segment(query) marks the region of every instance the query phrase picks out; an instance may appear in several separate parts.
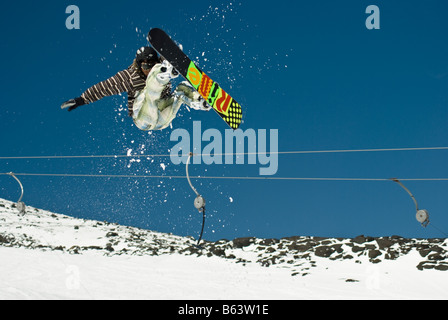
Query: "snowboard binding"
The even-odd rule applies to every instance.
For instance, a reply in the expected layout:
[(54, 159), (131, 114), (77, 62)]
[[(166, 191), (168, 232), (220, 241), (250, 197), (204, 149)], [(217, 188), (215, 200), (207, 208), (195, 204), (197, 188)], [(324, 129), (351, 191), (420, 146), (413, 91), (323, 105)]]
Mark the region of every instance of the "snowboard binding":
[(204, 99), (187, 81), (182, 81), (177, 87), (174, 94), (178, 96), (187, 106), (193, 109), (198, 110), (209, 111), (211, 108)]

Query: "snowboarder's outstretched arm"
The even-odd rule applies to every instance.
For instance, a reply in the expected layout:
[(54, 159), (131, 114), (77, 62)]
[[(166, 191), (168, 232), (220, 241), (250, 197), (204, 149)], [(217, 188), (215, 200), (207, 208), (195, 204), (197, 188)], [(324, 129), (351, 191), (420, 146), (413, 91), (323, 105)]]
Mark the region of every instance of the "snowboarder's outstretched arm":
[(61, 106), (62, 110), (68, 108), (68, 111), (71, 111), (82, 105), (92, 103), (101, 99), (105, 97), (119, 94), (124, 92), (128, 92), (128, 93), (132, 91), (131, 79), (131, 75), (129, 70), (124, 70), (119, 72), (114, 76), (91, 87), (86, 90), (80, 97), (66, 101)]
[(124, 70), (119, 72), (114, 76), (91, 87), (84, 92), (81, 96), (87, 103), (92, 103), (101, 99), (105, 97), (119, 94), (124, 92), (128, 92), (132, 90), (131, 81), (131, 76), (128, 70)]

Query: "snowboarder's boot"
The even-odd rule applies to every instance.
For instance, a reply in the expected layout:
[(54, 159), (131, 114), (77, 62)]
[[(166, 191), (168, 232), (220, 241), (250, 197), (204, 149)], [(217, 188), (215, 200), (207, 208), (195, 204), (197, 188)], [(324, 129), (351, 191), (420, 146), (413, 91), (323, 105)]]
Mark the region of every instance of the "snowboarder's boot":
[(187, 81), (182, 81), (177, 87), (174, 93), (176, 95), (186, 104), (190, 107), (196, 110), (201, 110), (208, 111), (211, 109), (204, 99)]

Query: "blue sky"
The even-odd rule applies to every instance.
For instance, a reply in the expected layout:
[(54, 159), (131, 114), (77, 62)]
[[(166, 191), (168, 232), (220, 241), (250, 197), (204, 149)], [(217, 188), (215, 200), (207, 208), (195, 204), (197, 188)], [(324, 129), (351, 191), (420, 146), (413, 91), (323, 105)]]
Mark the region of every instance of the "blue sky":
[[(166, 154), (176, 143), (169, 140), (172, 129), (181, 128), (193, 132), (193, 121), (201, 121), (202, 130), (214, 128), (224, 132), (226, 124), (215, 114), (182, 109), (170, 128), (149, 134), (138, 130), (127, 115), (125, 96), (111, 97), (68, 113), (59, 109), (61, 103), (80, 94), (90, 86), (129, 66), (137, 48), (147, 44), (146, 35), (151, 27), (162, 28), (184, 47), (185, 52), (242, 105), (244, 112), (243, 130), (278, 129), (280, 151), (395, 148), (448, 146), (448, 55), (446, 1), (414, 1), (403, 3), (384, 1), (281, 1), (264, 5), (257, 1), (177, 1), (161, 2), (135, 1), (131, 3), (103, 1), (7, 2), (0, 14), (1, 30), (2, 107), (0, 111), (0, 157), (14, 156), (125, 155), (131, 148), (133, 153)], [(381, 181), (267, 181), (201, 179), (192, 182), (207, 201), (207, 221), (204, 238), (211, 240), (249, 236), (277, 238), (294, 235), (340, 237), (398, 235), (409, 237), (443, 237), (436, 228), (422, 228), (415, 219), (415, 208), (410, 198), (396, 183)], [(77, 217), (98, 219), (183, 235), (197, 236), (202, 218), (193, 206), (194, 194), (184, 179), (93, 178), (22, 176), (25, 189), (25, 204)], [(414, 151), (279, 155), (277, 177), (384, 178), (448, 178), (448, 150)], [(157, 157), (134, 162), (127, 159), (44, 159), (0, 160), (0, 172), (185, 176), (185, 166), (171, 164), (169, 158)], [(415, 195), (421, 207), (428, 210), (433, 225), (448, 233), (448, 181), (410, 181), (404, 183)], [(259, 165), (201, 165), (191, 165), (190, 175), (258, 177)], [(19, 194), (16, 182), (8, 176), (0, 176), (0, 197), (15, 200)], [(68, 30), (65, 25), (67, 5), (76, 4), (80, 10), (80, 30)], [(376, 4), (380, 10), (380, 30), (368, 30), (365, 25), (367, 5)]]

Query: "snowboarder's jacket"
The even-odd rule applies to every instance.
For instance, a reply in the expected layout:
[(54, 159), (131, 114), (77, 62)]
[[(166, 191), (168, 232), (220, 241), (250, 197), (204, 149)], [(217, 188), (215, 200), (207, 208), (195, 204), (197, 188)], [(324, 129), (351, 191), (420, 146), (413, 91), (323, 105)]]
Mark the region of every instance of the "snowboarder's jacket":
[[(86, 90), (81, 96), (86, 104), (92, 103), (105, 97), (127, 92), (128, 96), (128, 114), (132, 117), (134, 101), (140, 91), (145, 88), (146, 81), (146, 77), (137, 64), (135, 60), (134, 60), (133, 64), (126, 69), (117, 73), (117, 74), (106, 80), (102, 81)], [(170, 94), (171, 90), (171, 84), (166, 87), (166, 88), (162, 95), (162, 97)]]

